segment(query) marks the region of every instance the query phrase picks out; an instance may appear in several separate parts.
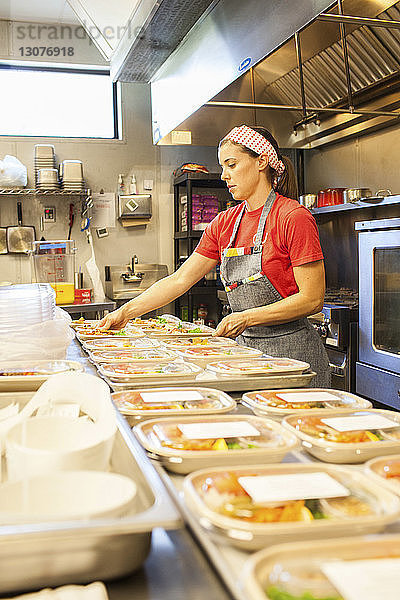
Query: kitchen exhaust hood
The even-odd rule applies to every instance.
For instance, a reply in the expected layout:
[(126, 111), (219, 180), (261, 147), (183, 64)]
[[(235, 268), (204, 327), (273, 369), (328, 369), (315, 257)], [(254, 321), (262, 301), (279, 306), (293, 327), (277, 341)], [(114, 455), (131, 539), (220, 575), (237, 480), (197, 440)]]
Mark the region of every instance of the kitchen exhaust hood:
[[(180, 125), (178, 129), (191, 130), (194, 144), (215, 145), (229, 128), (242, 122), (267, 126), (285, 148), (313, 148), (347, 139), (400, 123), (400, 1), (378, 0), (367, 2), (356, 0), (336, 2), (327, 15), (320, 15), (297, 35), (300, 57), (296, 52), (296, 35), (289, 40), (256, 64), (251, 71), (227, 87)], [(348, 71), (352, 95), (348, 98), (348, 83), (339, 26), (338, 4), (346, 15), (358, 15), (361, 19), (349, 17), (345, 27), (348, 56)], [(304, 83), (304, 98), (301, 93), (299, 59)], [(353, 105), (353, 112), (349, 112), (349, 103)]]

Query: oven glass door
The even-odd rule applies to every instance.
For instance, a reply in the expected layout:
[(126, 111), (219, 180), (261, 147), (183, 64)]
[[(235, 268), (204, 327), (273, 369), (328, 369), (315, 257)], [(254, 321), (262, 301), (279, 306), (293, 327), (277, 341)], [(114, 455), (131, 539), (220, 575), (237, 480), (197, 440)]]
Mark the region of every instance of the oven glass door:
[(363, 232), (359, 234), (360, 248), (360, 347), (359, 352), (361, 361), (400, 374), (400, 229), (390, 231), (381, 231)]

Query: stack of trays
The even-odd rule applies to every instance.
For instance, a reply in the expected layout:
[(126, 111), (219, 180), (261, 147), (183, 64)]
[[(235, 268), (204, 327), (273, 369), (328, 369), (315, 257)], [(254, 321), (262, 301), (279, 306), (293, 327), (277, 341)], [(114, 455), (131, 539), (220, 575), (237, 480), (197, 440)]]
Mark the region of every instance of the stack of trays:
[(37, 191), (58, 191), (60, 188), (58, 177), (58, 173), (57, 169), (53, 168), (40, 168), (37, 173), (36, 188)]
[(228, 395), (221, 391), (209, 388), (175, 388), (161, 388), (130, 390), (119, 392), (112, 394), (112, 399), (115, 405), (131, 425), (146, 418), (181, 415), (200, 416), (206, 414), (219, 414), (229, 412), (236, 408), (236, 402)]
[[(35, 187), (38, 188), (39, 178), (39, 171), (42, 169), (56, 169), (54, 146), (49, 144), (36, 144), (35, 147), (34, 160), (35, 182)], [(44, 184), (45, 180), (40, 183)]]
[(84, 191), (85, 185), (83, 177), (83, 165), (82, 161), (78, 160), (64, 160), (60, 165), (60, 172), (61, 186), (63, 191), (67, 191), (79, 193)]

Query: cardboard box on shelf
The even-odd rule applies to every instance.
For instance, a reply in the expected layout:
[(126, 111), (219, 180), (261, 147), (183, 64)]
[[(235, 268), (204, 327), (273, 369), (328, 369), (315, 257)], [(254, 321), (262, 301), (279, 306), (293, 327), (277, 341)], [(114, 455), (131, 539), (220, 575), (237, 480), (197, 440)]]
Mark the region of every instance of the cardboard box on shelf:
[(74, 304), (88, 304), (91, 302), (92, 294), (92, 289), (75, 289), (74, 298)]

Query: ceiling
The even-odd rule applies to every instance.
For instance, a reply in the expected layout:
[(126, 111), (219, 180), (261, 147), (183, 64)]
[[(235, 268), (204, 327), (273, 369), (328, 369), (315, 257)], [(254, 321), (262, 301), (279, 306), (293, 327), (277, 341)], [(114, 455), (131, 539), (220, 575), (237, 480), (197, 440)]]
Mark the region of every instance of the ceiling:
[(0, 19), (4, 20), (28, 22), (51, 23), (65, 23), (72, 24), (79, 23), (67, 0), (0, 0)]

